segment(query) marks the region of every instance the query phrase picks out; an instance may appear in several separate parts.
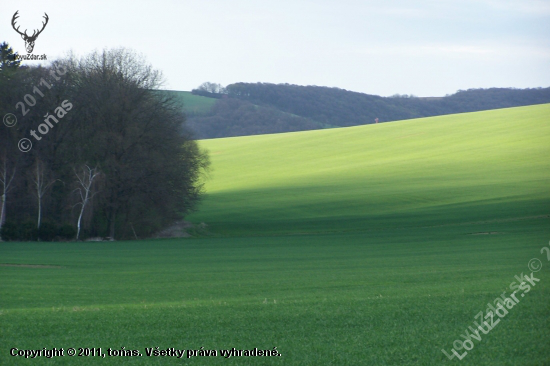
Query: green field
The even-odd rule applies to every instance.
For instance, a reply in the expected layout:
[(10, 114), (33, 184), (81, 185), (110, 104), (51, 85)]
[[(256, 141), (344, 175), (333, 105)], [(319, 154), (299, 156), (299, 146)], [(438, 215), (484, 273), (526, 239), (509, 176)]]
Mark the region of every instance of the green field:
[[(207, 197), (190, 221), (209, 225), (200, 238), (104, 243), (0, 243), (0, 263), (13, 265), (0, 267), (0, 365), (85, 364), (117, 364), (122, 361), (111, 357), (69, 357), (26, 359), (9, 356), (11, 347), (22, 349), (98, 347), (141, 351), (142, 357), (124, 357), (127, 364), (336, 365), (550, 365), (550, 262), (541, 248), (550, 244), (550, 105), (534, 106), (338, 129), (201, 141), (210, 152), (213, 166), (207, 185)], [(447, 359), (440, 349), (450, 352), (454, 343), (498, 295), (513, 292), (508, 288), (516, 275), (531, 273), (527, 265), (533, 257), (541, 260), (542, 270), (533, 274), (539, 281), (488, 334), (480, 333), (481, 338), (461, 361)], [(218, 357), (171, 358), (145, 356), (146, 347), (218, 350)], [(220, 357), (219, 349), (272, 349), (276, 346), (281, 357)], [(12, 264), (39, 264), (51, 267), (16, 266)]]
[(190, 218), (194, 221), (208, 223), (215, 234), (232, 235), (346, 232), (388, 228), (405, 228), (515, 219), (550, 214), (550, 144), (550, 105), (533, 106), (428, 118), (364, 126), (283, 134), (207, 140), (201, 144), (210, 151), (213, 164), (207, 197), (199, 212)]
[(214, 105), (217, 99), (205, 97), (197, 95), (191, 94), (191, 92), (183, 91), (164, 90), (162, 92), (173, 98), (178, 102), (182, 104), (183, 108), (187, 114), (191, 116), (196, 115), (200, 115), (207, 114), (211, 109)]

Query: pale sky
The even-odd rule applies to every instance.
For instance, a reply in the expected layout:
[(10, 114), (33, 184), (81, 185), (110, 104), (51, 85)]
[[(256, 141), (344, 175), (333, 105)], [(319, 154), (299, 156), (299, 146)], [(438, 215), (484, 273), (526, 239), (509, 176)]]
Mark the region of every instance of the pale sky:
[(26, 54), (23, 39), (11, 28), (11, 18), (18, 9), (20, 30), (40, 28), (44, 11), (49, 15), (49, 23), (37, 40), (33, 54), (46, 54), (50, 60), (72, 51), (79, 56), (94, 50), (124, 46), (144, 55), (144, 60), (163, 72), (166, 81), (165, 89), (190, 90), (207, 81), (225, 85), (237, 82), (263, 82), (336, 87), (375, 95), (412, 94), (419, 96), (440, 96), (453, 93), (460, 89), (496, 87), (550, 87), (550, 0), (405, 0), (390, 1), (320, 0), (316, 1), (188, 0), (121, 1), (2, 0), (0, 7), (0, 42), (6, 41), (19, 53)]

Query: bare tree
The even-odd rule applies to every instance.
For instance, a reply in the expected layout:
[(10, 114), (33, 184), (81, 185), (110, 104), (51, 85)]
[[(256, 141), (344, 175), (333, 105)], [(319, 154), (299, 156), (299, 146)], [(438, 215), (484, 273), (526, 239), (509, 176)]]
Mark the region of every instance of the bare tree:
[(198, 91), (199, 90), (214, 94), (226, 94), (226, 89), (222, 85), (218, 83), (204, 82), (198, 87)]
[[(40, 159), (37, 158), (35, 165), (35, 169), (32, 178), (32, 182), (34, 183), (35, 193), (38, 203), (38, 213), (37, 228), (40, 229), (42, 214), (42, 200), (45, 194), (55, 181), (55, 179), (48, 180), (47, 174), (45, 173), (46, 169)], [(44, 181), (48, 181), (47, 183)]]
[(84, 211), (88, 203), (93, 197), (97, 192), (93, 192), (93, 186), (95, 179), (101, 174), (97, 167), (92, 169), (88, 165), (84, 165), (79, 173), (74, 169), (75, 174), (78, 182), (79, 187), (75, 191), (79, 192), (79, 197), (80, 201), (76, 205), (81, 205), (80, 211), (77, 224), (77, 233), (76, 238), (78, 241), (81, 229), (81, 223)]

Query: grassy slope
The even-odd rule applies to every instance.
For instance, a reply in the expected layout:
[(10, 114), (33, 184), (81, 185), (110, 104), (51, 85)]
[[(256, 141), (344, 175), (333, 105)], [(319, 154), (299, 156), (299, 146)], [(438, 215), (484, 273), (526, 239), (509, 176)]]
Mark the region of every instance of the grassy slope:
[(208, 194), (198, 213), (192, 216), (190, 220), (207, 222), (214, 233), (234, 235), (334, 232), (461, 223), (474, 221), (510, 219), (548, 214), (550, 203), (549, 181), (550, 177), (550, 146), (547, 142), (550, 131), (550, 104), (472, 113), (339, 129), (209, 140), (201, 144), (210, 151), (214, 169), (207, 184)]
[(205, 97), (191, 94), (191, 92), (183, 91), (177, 91), (167, 90), (162, 92), (164, 92), (173, 97), (177, 100), (182, 103), (184, 109), (188, 114), (193, 115), (200, 115), (208, 113), (215, 103), (217, 99), (209, 98)]
[[(52, 264), (63, 268), (0, 267), (0, 365), (120, 364), (120, 358), (69, 358), (23, 360), (9, 356), (9, 348), (90, 347), (138, 349), (145, 355), (145, 347), (176, 348), (277, 348), (283, 356), (269, 359), (248, 358), (198, 358), (187, 360), (141, 357), (123, 359), (126, 364), (171, 364), (384, 365), (416, 365), (457, 364), (457, 360), (448, 361), (440, 349), (449, 349), (489, 302), (506, 290), (516, 275), (526, 272), (529, 259), (540, 258), (544, 268), (534, 276), (541, 280), (514, 309), (461, 360), (460, 365), (550, 365), (550, 272), (550, 263), (540, 250), (550, 240), (550, 228), (548, 216), (548, 105), (338, 130), (205, 141), (213, 153), (214, 171), (208, 185), (210, 196), (194, 219), (207, 221), (212, 231), (232, 237), (104, 243), (0, 243), (0, 263)], [(304, 235), (278, 235), (300, 231), (311, 232)], [(494, 235), (468, 235), (477, 232), (499, 232)], [(328, 144), (331, 132), (339, 142)], [(272, 236), (252, 236), (264, 234), (254, 223)], [(504, 221), (521, 216), (523, 220)]]

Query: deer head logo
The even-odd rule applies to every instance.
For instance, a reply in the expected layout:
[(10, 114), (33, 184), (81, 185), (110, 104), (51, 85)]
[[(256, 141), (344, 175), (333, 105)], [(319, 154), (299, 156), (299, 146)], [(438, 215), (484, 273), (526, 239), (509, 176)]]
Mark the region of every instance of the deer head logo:
[(27, 33), (27, 30), (23, 33), (19, 31), (19, 25), (16, 29), (16, 20), (19, 16), (17, 10), (12, 19), (12, 26), (15, 31), (20, 34), (25, 42), (25, 47), (28, 53), (32, 53), (36, 39), (41, 32), (43, 31), (47, 24), (49, 19), (47, 14), (45, 12), (45, 22), (42, 23), (42, 29), (38, 30), (37, 28), (30, 37)]

